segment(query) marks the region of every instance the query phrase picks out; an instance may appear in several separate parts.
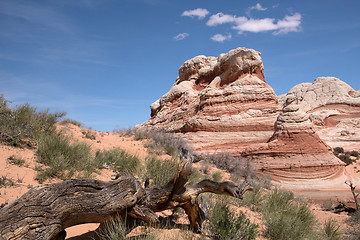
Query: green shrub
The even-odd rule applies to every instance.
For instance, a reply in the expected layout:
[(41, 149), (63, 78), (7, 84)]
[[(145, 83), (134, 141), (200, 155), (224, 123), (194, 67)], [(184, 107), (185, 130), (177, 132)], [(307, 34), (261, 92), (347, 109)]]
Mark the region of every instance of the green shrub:
[(122, 171), (127, 172), (134, 174), (137, 174), (139, 170), (140, 166), (140, 159), (136, 156), (130, 154), (126, 152), (126, 151), (119, 148), (109, 149), (111, 150), (98, 151), (96, 152), (95, 161), (98, 167), (101, 168), (105, 166), (111, 167), (114, 171), (118, 172)]
[(308, 206), (308, 203), (301, 201), (294, 201), (293, 192), (286, 192), (275, 189), (265, 197), (262, 207), (262, 211), (264, 218), (264, 223), (266, 227), (265, 232), (265, 236), (271, 239), (281, 240), (290, 239), (294, 240), (299, 239), (311, 239), (314, 234), (315, 218)]
[(334, 154), (337, 155), (341, 153), (344, 153), (344, 149), (341, 147), (337, 147), (333, 149)]
[(229, 206), (224, 202), (220, 200), (217, 200), (211, 209), (211, 215), (209, 219), (209, 225), (211, 234), (214, 239), (221, 239), (228, 240), (232, 239), (247, 240), (256, 239), (258, 225), (252, 224), (249, 219), (247, 219), (244, 213), (236, 214), (230, 210)]
[(54, 124), (59, 121), (59, 119), (66, 115), (65, 113), (49, 113), (49, 110), (37, 111), (37, 107), (33, 107), (28, 104), (24, 104), (20, 105), (15, 109), (11, 109), (7, 106), (7, 102), (1, 94), (0, 96), (0, 141), (4, 142), (10, 145), (17, 146), (25, 146), (34, 147), (39, 139), (43, 134), (48, 134), (55, 131), (55, 128)]
[(110, 240), (123, 240), (127, 239), (138, 240), (155, 240), (155, 238), (153, 235), (149, 234), (146, 232), (145, 236), (139, 236), (127, 237), (127, 235), (131, 230), (131, 228), (127, 226), (127, 221), (126, 217), (125, 219), (118, 217), (114, 219), (106, 223), (105, 222), (105, 226), (97, 235), (101, 238), (99, 239)]
[(13, 179), (6, 176), (1, 176), (0, 179), (0, 187), (13, 186), (15, 186), (15, 181)]
[(162, 186), (166, 184), (174, 177), (176, 172), (177, 172), (178, 167), (178, 163), (177, 161), (173, 159), (169, 160), (161, 160), (154, 156), (153, 156), (146, 158), (146, 177), (148, 177), (152, 180), (154, 185), (157, 186)]
[(215, 181), (220, 182), (222, 179), (222, 173), (218, 171), (214, 173), (211, 175), (211, 178)]
[(345, 163), (347, 164), (345, 165), (349, 165), (353, 163), (354, 161), (355, 163), (355, 161), (351, 159), (349, 155), (339, 155), (338, 158)]
[(64, 119), (59, 123), (62, 124), (72, 124), (79, 127), (82, 127), (83, 125), (82, 123), (73, 119), (67, 118), (65, 119)]
[(352, 151), (349, 153), (351, 157), (352, 156), (358, 158), (359, 158), (359, 152), (357, 151), (353, 151), (355, 150)]
[(85, 143), (76, 143), (70, 144), (70, 140), (69, 137), (65, 136), (61, 133), (56, 133), (42, 136), (38, 143), (38, 148), (36, 152), (38, 162), (43, 164), (47, 166), (47, 168), (40, 170), (37, 176), (37, 181), (42, 182), (48, 178), (55, 177), (59, 177), (63, 179), (71, 178), (75, 172), (84, 172), (89, 174), (95, 170), (94, 160), (91, 155), (90, 146)]
[(323, 230), (324, 234), (323, 234), (325, 239), (328, 240), (341, 240), (342, 238), (342, 231), (340, 230), (340, 226), (337, 224), (335, 220), (331, 219), (330, 219), (325, 222)]
[(248, 191), (244, 194), (243, 199), (241, 202), (241, 204), (242, 204), (249, 207), (254, 211), (260, 211), (264, 198), (264, 197), (262, 194), (262, 192), (263, 188), (258, 184), (252, 184), (253, 189), (252, 191)]
[(199, 182), (204, 179), (204, 177), (200, 172), (198, 169), (194, 168), (193, 167), (192, 173), (188, 181), (188, 184), (195, 184)]

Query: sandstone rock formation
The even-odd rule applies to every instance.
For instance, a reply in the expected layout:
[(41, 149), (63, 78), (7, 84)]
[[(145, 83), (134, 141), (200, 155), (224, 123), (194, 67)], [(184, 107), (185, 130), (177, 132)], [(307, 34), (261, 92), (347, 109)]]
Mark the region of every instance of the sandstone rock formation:
[(221, 54), (218, 58), (213, 57), (197, 56), (185, 62), (179, 69), (179, 75), (169, 92), (151, 105), (151, 119), (140, 126), (163, 129), (167, 131), (185, 133), (185, 137), (194, 147), (199, 152), (207, 152), (226, 151), (231, 152), (235, 155), (239, 155), (244, 148), (250, 144), (255, 143), (266, 142), (274, 132), (274, 123), (280, 110), (275, 93), (264, 79), (262, 59), (259, 52), (251, 49), (237, 48), (225, 54)]
[(298, 98), (292, 94), (288, 94), (281, 112), (279, 115), (275, 124), (275, 131), (273, 135), (266, 144), (260, 144), (249, 146), (243, 154), (252, 157), (254, 164), (262, 168), (261, 170), (272, 175), (276, 180), (303, 179), (324, 179), (333, 177), (342, 172), (344, 164), (331, 153), (331, 148), (322, 141), (316, 133), (308, 114), (301, 109)]
[(259, 51), (243, 48), (237, 48), (225, 54), (221, 54), (218, 58), (212, 57), (198, 56), (185, 62), (179, 69), (179, 75), (169, 92), (151, 105), (151, 119), (139, 126), (165, 130), (179, 133), (191, 144), (197, 153), (229, 152), (233, 155), (250, 159), (258, 169), (271, 174), (279, 180), (310, 179), (327, 179), (341, 174), (345, 165), (333, 155), (329, 146), (319, 137), (313, 124), (319, 119), (324, 122), (338, 110), (334, 109), (319, 113), (313, 110), (332, 104), (344, 104), (348, 107), (355, 107), (360, 93), (354, 91), (344, 83), (339, 91), (339, 80), (334, 78), (319, 78), (312, 84), (304, 84), (294, 87), (287, 95), (281, 96), (278, 103), (278, 99), (271, 87), (267, 84), (264, 78), (262, 62)]
[(347, 150), (360, 150), (360, 91), (356, 91), (346, 83), (334, 77), (319, 77), (312, 83), (302, 83), (292, 88), (287, 95), (279, 97), (280, 104), (283, 104), (285, 97), (293, 94), (298, 99), (300, 108), (304, 111), (308, 113), (311, 120), (314, 125), (315, 130), (322, 140), (332, 147), (343, 147)]

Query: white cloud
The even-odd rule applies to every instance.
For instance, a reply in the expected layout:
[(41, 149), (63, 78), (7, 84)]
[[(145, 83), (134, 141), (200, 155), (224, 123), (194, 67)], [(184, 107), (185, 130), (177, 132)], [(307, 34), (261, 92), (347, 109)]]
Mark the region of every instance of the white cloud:
[(237, 17), (233, 15), (224, 14), (221, 12), (211, 16), (207, 22), (206, 25), (211, 26), (215, 26), (220, 24), (229, 23), (241, 23), (247, 20), (247, 18), (245, 17)]
[(301, 14), (297, 13), (293, 14), (295, 15), (289, 16), (285, 16), (283, 20), (279, 20), (277, 23), (278, 29), (278, 31), (274, 32), (275, 36), (277, 34), (285, 34), (289, 32), (296, 32), (300, 31), (301, 21), (302, 17)]
[(217, 34), (211, 37), (212, 40), (218, 42), (224, 42), (226, 40), (230, 40), (232, 36), (230, 33), (227, 35)]
[(222, 12), (215, 14), (210, 17), (206, 24), (208, 26), (216, 26), (222, 24), (228, 23), (233, 24), (232, 28), (238, 30), (239, 35), (244, 32), (252, 32), (256, 33), (260, 32), (273, 31), (273, 35), (281, 34), (285, 34), (289, 32), (296, 32), (300, 31), (301, 27), (301, 21), (302, 17), (300, 13), (296, 13), (290, 16), (286, 15), (282, 20), (277, 20), (274, 18), (265, 18), (259, 19), (249, 18), (242, 16), (238, 17), (234, 15), (229, 15)]
[(251, 18), (246, 21), (233, 27), (234, 29), (239, 30), (239, 33), (241, 33), (245, 31), (254, 32), (262, 32), (267, 31), (276, 30), (279, 28), (278, 27), (274, 22), (275, 19), (271, 18), (257, 19), (253, 19)]
[(268, 9), (263, 7), (262, 7), (260, 3), (257, 3), (256, 5), (249, 8), (249, 10), (253, 10), (264, 11)]
[(187, 33), (181, 33), (173, 37), (174, 40), (179, 41), (184, 39), (190, 35)]
[(198, 8), (196, 9), (184, 11), (181, 15), (182, 16), (194, 17), (198, 17), (199, 19), (203, 19), (205, 16), (209, 14), (209, 11), (206, 9)]

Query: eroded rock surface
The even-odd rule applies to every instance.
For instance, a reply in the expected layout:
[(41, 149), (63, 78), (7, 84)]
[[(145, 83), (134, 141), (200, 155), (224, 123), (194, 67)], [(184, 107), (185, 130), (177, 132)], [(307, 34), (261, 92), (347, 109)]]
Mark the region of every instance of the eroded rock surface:
[(292, 88), (287, 95), (280, 96), (279, 99), (280, 104), (284, 104), (284, 99), (289, 95), (294, 95), (298, 99), (300, 108), (304, 111), (308, 113), (311, 120), (314, 125), (314, 129), (321, 139), (332, 147), (343, 147), (347, 150), (360, 150), (360, 91), (356, 91), (350, 86), (337, 78), (331, 77), (319, 77), (312, 83), (302, 83)]
[(140, 126), (161, 129), (168, 131), (184, 133), (186, 137), (198, 152), (206, 152), (227, 151), (238, 155), (249, 144), (259, 142), (266, 142), (274, 132), (274, 123), (280, 110), (275, 93), (264, 79), (262, 59), (259, 52), (251, 49), (238, 48), (216, 57), (197, 56), (185, 62), (179, 69), (179, 75), (168, 93), (151, 105), (151, 119)]
[[(333, 155), (328, 144), (323, 141), (317, 133), (318, 129), (314, 124), (324, 126), (333, 122), (332, 116), (338, 116), (342, 110), (327, 107), (325, 112), (321, 107), (340, 105), (357, 109), (360, 98), (360, 92), (354, 90), (346, 84), (335, 78), (318, 78), (312, 83), (300, 84), (292, 89), (288, 94), (279, 97), (279, 106), (277, 97), (272, 89), (266, 82), (264, 78), (262, 61), (259, 52), (251, 49), (238, 48), (217, 57), (198, 56), (187, 61), (180, 67), (178, 77), (168, 93), (151, 105), (151, 119), (139, 126), (165, 130), (179, 133), (191, 144), (196, 152), (201, 154), (221, 152), (228, 152), (235, 156), (240, 156), (250, 159), (258, 169), (269, 173), (279, 180), (312, 179), (327, 179), (336, 177), (344, 171), (344, 164)], [(347, 137), (352, 134), (350, 130), (340, 134)], [(355, 121), (351, 118), (352, 124), (357, 125), (360, 121)], [(341, 122), (349, 127), (348, 119)]]
[(301, 179), (326, 179), (334, 177), (342, 171), (345, 164), (333, 155), (329, 146), (321, 140), (314, 130), (313, 125), (307, 113), (303, 111), (296, 96), (292, 94), (288, 94), (282, 110), (279, 115), (275, 124), (275, 130), (273, 135), (267, 143), (249, 146), (243, 154), (253, 158), (253, 162), (258, 166), (262, 168), (261, 170), (272, 175), (276, 180)]

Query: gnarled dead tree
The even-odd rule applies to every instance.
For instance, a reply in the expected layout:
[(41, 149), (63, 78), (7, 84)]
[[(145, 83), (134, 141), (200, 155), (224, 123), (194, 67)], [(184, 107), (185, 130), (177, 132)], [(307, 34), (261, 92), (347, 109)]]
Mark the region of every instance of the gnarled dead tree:
[(40, 186), (30, 190), (20, 198), (14, 201), (0, 210), (0, 239), (64, 239), (66, 235), (65, 229), (72, 226), (85, 223), (102, 223), (110, 220), (119, 215), (128, 215), (134, 218), (141, 219), (149, 223), (159, 222), (156, 212), (179, 207), (183, 208), (189, 217), (191, 227), (197, 231), (201, 230), (202, 217), (203, 213), (198, 202), (198, 195), (205, 192), (227, 195), (241, 199), (244, 192), (252, 188), (245, 182), (239, 185), (229, 182), (216, 182), (209, 180), (205, 180), (193, 185), (186, 185), (192, 172), (192, 162), (186, 151), (183, 151), (177, 173), (167, 185), (159, 188), (143, 188), (137, 179), (129, 173), (120, 173), (114, 181), (103, 181), (91, 179), (74, 179), (52, 184)]
[(345, 185), (346, 184), (350, 187), (354, 200), (357, 212), (359, 210), (359, 206), (358, 197), (360, 193), (357, 193), (355, 192), (356, 186), (353, 185), (352, 181), (345, 181)]

